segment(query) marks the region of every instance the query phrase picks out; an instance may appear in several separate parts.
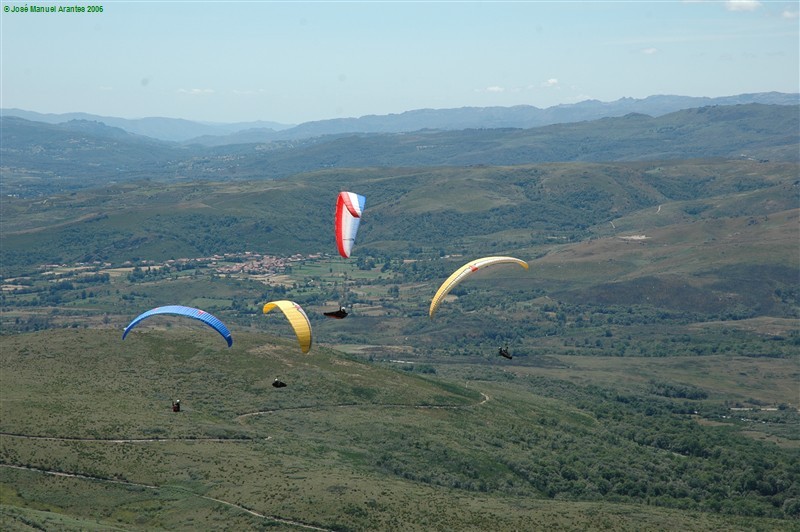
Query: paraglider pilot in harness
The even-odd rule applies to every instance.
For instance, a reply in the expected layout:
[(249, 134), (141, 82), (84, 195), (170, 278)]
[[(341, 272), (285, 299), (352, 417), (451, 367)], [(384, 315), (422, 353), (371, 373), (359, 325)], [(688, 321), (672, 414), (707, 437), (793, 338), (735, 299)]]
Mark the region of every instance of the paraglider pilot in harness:
[(504, 357), (508, 359), (512, 359), (512, 355), (508, 352), (508, 347), (507, 343), (504, 347), (500, 347), (498, 351), (498, 355)]
[(338, 319), (342, 319), (345, 318), (348, 314), (345, 307), (344, 306), (340, 306), (340, 307), (337, 311), (327, 312), (323, 314), (327, 317)]
[(172, 405), (172, 411), (175, 412), (180, 412), (180, 400), (178, 399), (174, 401)]

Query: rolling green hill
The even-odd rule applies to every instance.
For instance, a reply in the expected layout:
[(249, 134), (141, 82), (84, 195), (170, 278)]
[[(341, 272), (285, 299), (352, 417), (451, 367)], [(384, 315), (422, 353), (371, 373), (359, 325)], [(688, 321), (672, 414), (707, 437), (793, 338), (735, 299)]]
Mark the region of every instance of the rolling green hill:
[[(410, 246), (452, 252), (469, 241), (475, 252), (488, 251), (499, 244), (516, 249), (532, 244), (552, 243), (553, 237), (577, 241), (593, 234), (605, 236), (626, 230), (642, 230), (667, 223), (686, 224), (700, 220), (766, 215), (794, 208), (796, 165), (744, 161), (700, 160), (691, 162), (529, 165), (512, 167), (331, 170), (301, 175), (282, 181), (164, 184), (146, 182), (33, 199), (3, 197), (4, 268), (37, 263), (97, 259), (118, 262), (140, 258), (162, 260), (179, 256), (254, 250), (288, 253), (324, 252), (330, 249), (330, 203), (340, 189), (357, 189), (369, 198), (367, 218), (359, 238), (359, 245), (379, 250)], [(726, 210), (710, 208), (720, 202), (729, 204)], [(660, 206), (664, 207), (655, 217), (648, 214)], [(621, 229), (612, 232), (611, 221)]]
[(99, 186), (112, 182), (122, 182), (162, 175), (164, 165), (170, 160), (179, 157), (190, 157), (189, 151), (174, 145), (146, 137), (134, 135), (100, 123), (83, 120), (76, 120), (61, 124), (49, 124), (31, 121), (12, 116), (1, 116), (0, 121), (0, 133), (2, 137), (2, 168), (1, 172), (4, 194), (20, 194), (28, 196), (43, 193)]
[[(613, 529), (617, 530), (752, 529), (792, 530), (798, 510), (798, 445), (787, 434), (766, 436), (762, 427), (798, 422), (787, 413), (750, 411), (739, 415), (750, 420), (725, 421), (722, 403), (732, 398), (725, 360), (703, 357), (650, 369), (639, 365), (605, 365), (561, 358), (547, 370), (511, 366), (442, 365), (437, 377), (398, 369), (398, 365), (366, 363), (322, 347), (305, 356), (279, 333), (235, 331), (233, 349), (202, 329), (175, 323), (171, 329), (141, 328), (122, 341), (115, 330), (55, 330), (1, 337), (0, 518), (6, 531), (36, 527), (64, 529), (281, 529), (368, 530), (383, 529), (430, 530)], [(733, 379), (752, 386), (754, 399), (770, 400), (769, 389), (791, 387), (791, 374), (768, 376), (764, 372), (791, 368), (790, 361), (744, 361), (748, 376)], [(170, 412), (170, 402), (179, 397), (184, 405), (181, 413)], [(286, 389), (269, 386), (275, 375), (289, 383)], [(695, 375), (694, 385), (675, 384)], [(712, 370), (701, 374), (686, 364)]]

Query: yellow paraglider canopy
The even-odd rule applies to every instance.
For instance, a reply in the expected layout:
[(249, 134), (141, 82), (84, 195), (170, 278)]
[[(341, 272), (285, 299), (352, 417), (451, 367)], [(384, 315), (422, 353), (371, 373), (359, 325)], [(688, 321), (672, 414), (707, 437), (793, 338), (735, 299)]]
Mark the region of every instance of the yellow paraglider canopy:
[(529, 267), (525, 261), (512, 257), (500, 256), (493, 256), (476, 259), (458, 268), (438, 289), (431, 302), (429, 313), (431, 320), (445, 296), (458, 284), (467, 277), (480, 269), (497, 264), (508, 263), (514, 263), (518, 264), (527, 270)]
[(289, 321), (296, 335), (301, 348), (302, 352), (306, 353), (310, 350), (312, 342), (312, 335), (310, 323), (308, 318), (302, 307), (293, 301), (282, 300), (266, 303), (263, 308), (263, 313), (266, 314), (277, 307), (281, 310)]

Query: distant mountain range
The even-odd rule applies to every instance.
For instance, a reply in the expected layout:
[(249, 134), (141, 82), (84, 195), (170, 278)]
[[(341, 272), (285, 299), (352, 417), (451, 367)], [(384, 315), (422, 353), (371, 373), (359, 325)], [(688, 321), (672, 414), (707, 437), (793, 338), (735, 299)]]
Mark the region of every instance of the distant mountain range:
[(301, 173), (334, 168), (428, 168), (433, 167), (506, 166), (560, 162), (599, 162), (722, 158), (797, 163), (800, 158), (800, 105), (767, 105), (754, 103), (711, 106), (683, 110), (656, 117), (631, 112), (624, 116), (530, 128), (482, 128), (391, 133), (339, 133), (294, 140), (229, 144), (211, 147), (197, 144), (178, 144), (131, 133), (96, 121), (74, 120), (60, 124), (49, 124), (12, 116), (0, 117), (3, 190), (25, 196), (145, 179), (164, 181), (181, 180), (243, 180), (280, 179)]
[(571, 123), (623, 116), (634, 113), (657, 117), (681, 110), (710, 106), (733, 105), (756, 103), (772, 105), (795, 105), (800, 103), (800, 94), (766, 92), (713, 98), (666, 95), (651, 96), (643, 99), (624, 98), (611, 102), (589, 100), (574, 104), (564, 104), (543, 109), (526, 105), (507, 107), (469, 107), (449, 109), (419, 109), (397, 114), (364, 116), (359, 118), (343, 118), (308, 122), (297, 125), (292, 125), (263, 121), (231, 123), (210, 123), (159, 117), (132, 119), (101, 116), (84, 113), (44, 114), (18, 109), (1, 109), (0, 113), (3, 117), (14, 116), (33, 121), (58, 124), (74, 120), (97, 122), (135, 134), (166, 141), (211, 146), (297, 140), (329, 135), (356, 133), (392, 133), (413, 132), (427, 129), (445, 131), (472, 129), (518, 128), (526, 129), (550, 125)]
[(10, 116), (18, 117), (33, 121), (55, 124), (59, 124), (76, 120), (80, 121), (99, 122), (110, 127), (115, 127), (131, 133), (165, 141), (179, 142), (202, 136), (224, 136), (244, 130), (253, 129), (276, 132), (293, 126), (274, 122), (262, 121), (231, 123), (217, 123), (197, 122), (188, 120), (162, 117), (150, 117), (138, 119), (129, 119), (96, 115), (81, 112), (58, 114), (46, 114), (17, 109), (1, 109), (0, 113), (3, 117)]

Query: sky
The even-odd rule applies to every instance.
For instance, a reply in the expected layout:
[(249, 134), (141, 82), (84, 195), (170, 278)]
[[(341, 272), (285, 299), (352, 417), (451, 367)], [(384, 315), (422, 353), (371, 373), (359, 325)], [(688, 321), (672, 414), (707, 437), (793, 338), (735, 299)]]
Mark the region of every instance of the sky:
[[(291, 124), (334, 118), (399, 113), (416, 109), (530, 105), (542, 108), (592, 99), (606, 101), (662, 94), (715, 97), (757, 92), (800, 92), (799, 1), (527, 1), (505, 2), (412, 1), (288, 2), (266, 1), (186, 1), (0, 2), (0, 107), (48, 113), (80, 112), (125, 118), (166, 117), (208, 122), (246, 122), (260, 120)], [(102, 6), (102, 12), (30, 12), (30, 6)]]

